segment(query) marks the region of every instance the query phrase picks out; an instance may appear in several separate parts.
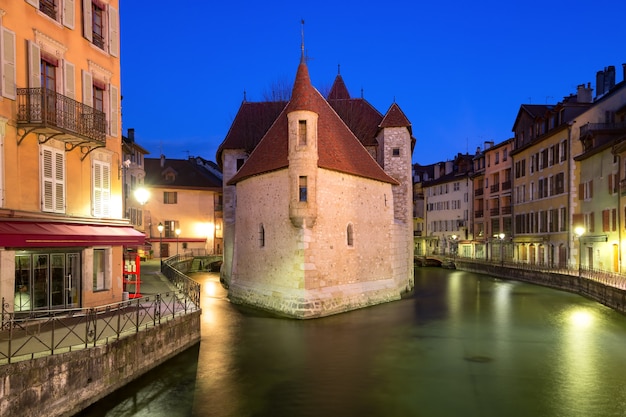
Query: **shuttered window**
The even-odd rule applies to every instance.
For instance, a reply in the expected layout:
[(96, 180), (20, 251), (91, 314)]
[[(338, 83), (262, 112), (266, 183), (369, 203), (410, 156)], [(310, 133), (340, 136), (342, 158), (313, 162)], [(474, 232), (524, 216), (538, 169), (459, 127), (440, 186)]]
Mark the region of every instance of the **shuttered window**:
[(64, 152), (53, 148), (42, 147), (41, 154), (42, 190), (42, 211), (48, 212), (61, 213), (65, 213), (65, 177), (64, 173), (65, 157)]
[(11, 99), (15, 100), (16, 96), (16, 65), (15, 33), (5, 28), (1, 28), (0, 34), (1, 42), (0, 46), (1, 50), (0, 63), (0, 77), (2, 81), (0, 88), (2, 96)]
[(94, 161), (93, 170), (93, 213), (94, 217), (100, 217), (107, 218), (111, 216), (110, 209), (111, 201), (111, 191), (110, 168), (109, 164), (99, 161)]

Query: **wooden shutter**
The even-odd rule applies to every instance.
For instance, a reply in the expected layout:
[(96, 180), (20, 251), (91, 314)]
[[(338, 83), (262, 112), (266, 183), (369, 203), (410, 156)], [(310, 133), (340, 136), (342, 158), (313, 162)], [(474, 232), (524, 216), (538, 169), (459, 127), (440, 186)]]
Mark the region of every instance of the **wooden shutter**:
[(64, 61), (64, 94), (71, 99), (75, 99), (76, 94), (75, 81), (75, 66), (71, 63), (67, 61)]
[(47, 211), (61, 213), (65, 212), (65, 193), (64, 170), (64, 152), (51, 148), (42, 148), (42, 210)]
[(54, 157), (55, 155), (55, 164), (54, 168), (55, 182), (55, 212), (60, 213), (65, 212), (65, 193), (64, 170), (64, 153), (61, 151), (56, 151)]
[(110, 167), (108, 164), (98, 161), (94, 161), (93, 182), (93, 214), (97, 217), (110, 217), (110, 199), (111, 195), (110, 172)]
[(41, 87), (41, 57), (40, 48), (35, 42), (28, 40), (29, 64), (29, 88), (37, 88)]
[(3, 27), (0, 33), (2, 53), (0, 59), (0, 73), (2, 77), (2, 81), (0, 88), (2, 95), (7, 98), (15, 100), (16, 96), (16, 64), (15, 33)]
[(71, 29), (74, 29), (75, 23), (75, 0), (63, 0), (63, 8), (62, 21), (65, 26)]
[(92, 74), (82, 69), (82, 103), (88, 106), (93, 107), (93, 87)]
[(83, 8), (83, 36), (92, 43), (93, 41), (92, 15), (92, 0), (82, 0)]
[(610, 228), (610, 211), (607, 209), (602, 211), (602, 224), (603, 232), (608, 232)]
[(110, 55), (117, 57), (119, 56), (120, 43), (119, 34), (119, 15), (117, 9), (110, 6), (108, 7), (109, 27), (109, 51)]
[[(580, 226), (584, 226), (584, 215), (581, 213), (575, 213), (577, 214), (573, 214), (573, 227), (575, 228)], [(564, 223), (567, 219), (563, 219)]]
[(609, 174), (608, 177), (608, 190), (609, 194), (613, 194), (613, 174)]
[(119, 136), (119, 97), (118, 88), (111, 84), (109, 89), (110, 93), (110, 121), (109, 134), (112, 136)]

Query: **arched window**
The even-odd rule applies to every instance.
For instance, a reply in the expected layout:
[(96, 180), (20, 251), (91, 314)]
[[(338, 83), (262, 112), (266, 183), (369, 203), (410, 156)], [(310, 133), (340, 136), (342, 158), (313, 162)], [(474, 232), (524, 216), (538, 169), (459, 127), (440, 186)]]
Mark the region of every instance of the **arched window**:
[(260, 224), (259, 227), (259, 239), (260, 247), (264, 247), (265, 245), (265, 232), (263, 224)]
[(347, 244), (349, 247), (353, 247), (354, 243), (354, 237), (353, 226), (350, 222), (347, 227)]

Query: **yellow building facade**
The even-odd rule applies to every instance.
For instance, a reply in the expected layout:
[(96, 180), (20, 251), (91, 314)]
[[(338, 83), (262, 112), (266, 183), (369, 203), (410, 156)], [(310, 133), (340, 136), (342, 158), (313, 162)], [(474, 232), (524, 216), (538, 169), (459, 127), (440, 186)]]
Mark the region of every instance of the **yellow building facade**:
[(124, 252), (142, 244), (146, 236), (134, 230), (123, 217), (120, 88), (120, 53), (118, 0), (16, 0), (0, 4), (0, 94), (0, 295), (9, 311), (30, 311), (95, 306), (123, 300)]

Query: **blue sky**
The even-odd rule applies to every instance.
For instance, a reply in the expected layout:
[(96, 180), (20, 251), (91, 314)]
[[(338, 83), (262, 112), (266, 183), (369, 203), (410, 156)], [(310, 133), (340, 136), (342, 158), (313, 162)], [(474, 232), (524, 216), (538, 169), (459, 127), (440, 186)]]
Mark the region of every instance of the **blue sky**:
[(520, 105), (554, 103), (575, 92), (577, 85), (591, 83), (595, 93), (595, 73), (612, 64), (616, 67), (616, 83), (623, 80), (622, 63), (626, 63), (625, 22), (626, 4), (623, 0), (550, 2), (533, 0), (523, 2), (491, 1), (394, 1), (378, 2), (320, 0), (313, 2), (269, 1), (243, 1), (153, 0), (148, 7), (140, 1), (120, 1), (122, 48), (122, 116), (124, 132), (135, 127), (135, 140), (156, 158), (162, 153), (171, 158), (199, 156), (212, 160), (243, 100), (244, 90), (248, 101), (261, 101), (274, 84), (292, 84), (300, 57), (301, 19), (305, 21), (305, 45), (312, 84), (322, 92), (329, 89), (341, 65), (341, 74), (352, 97), (362, 95), (383, 114), (396, 101), (411, 122), (417, 142), (413, 160), (424, 165), (453, 158), (459, 151), (472, 153), (486, 141), (500, 142), (509, 138)]

